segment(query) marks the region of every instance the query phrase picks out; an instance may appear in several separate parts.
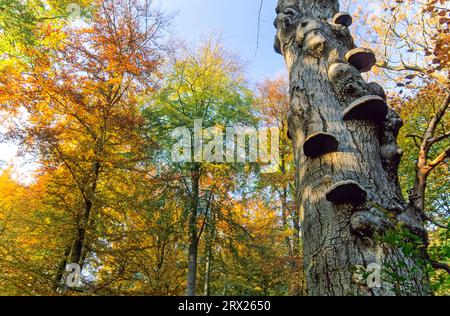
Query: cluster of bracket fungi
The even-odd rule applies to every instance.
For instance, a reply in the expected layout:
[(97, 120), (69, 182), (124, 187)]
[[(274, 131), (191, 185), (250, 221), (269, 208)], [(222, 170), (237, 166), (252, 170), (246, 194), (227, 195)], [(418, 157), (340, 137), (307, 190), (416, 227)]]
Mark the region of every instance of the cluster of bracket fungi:
[[(331, 51), (327, 46), (345, 47), (349, 52), (329, 53), (328, 58), (329, 65), (328, 72), (328, 77), (339, 101), (343, 108), (342, 117), (344, 121), (358, 120), (363, 121), (370, 121), (380, 126), (381, 134), (380, 144), (383, 165), (392, 183), (398, 183), (397, 172), (402, 152), (397, 145), (397, 136), (402, 125), (402, 121), (396, 112), (388, 107), (384, 90), (378, 83), (366, 83), (361, 74), (370, 71), (376, 63), (376, 58), (374, 52), (366, 48), (359, 48), (354, 45), (352, 37), (348, 28), (353, 22), (351, 15), (345, 12), (340, 12), (335, 15), (331, 23), (312, 19), (306, 19), (300, 20), (301, 9), (291, 4), (277, 10), (278, 15), (275, 24), (278, 30), (275, 40), (275, 50), (282, 55), (290, 44), (299, 48), (306, 54), (319, 58), (324, 55), (326, 50)], [(378, 208), (374, 207), (366, 211), (356, 211), (351, 218), (351, 229), (357, 235), (370, 237), (393, 226), (384, 213)], [(333, 204), (348, 204), (361, 205), (366, 204), (368, 197), (367, 191), (356, 181), (349, 180), (336, 183), (326, 192), (326, 199)], [(303, 145), (303, 153), (311, 160), (339, 150), (339, 141), (335, 135), (324, 132), (315, 132), (307, 137)], [(282, 43), (287, 47), (282, 47)], [(400, 217), (406, 214), (402, 213)]]

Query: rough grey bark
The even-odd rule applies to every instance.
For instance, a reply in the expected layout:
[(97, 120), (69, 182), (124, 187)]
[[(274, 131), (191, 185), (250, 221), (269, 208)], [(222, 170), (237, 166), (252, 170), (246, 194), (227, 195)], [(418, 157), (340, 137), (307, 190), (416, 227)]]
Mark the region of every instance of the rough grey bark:
[[(401, 194), (397, 176), (401, 152), (397, 146), (397, 136), (402, 123), (398, 115), (387, 107), (383, 88), (375, 83), (366, 83), (360, 73), (370, 70), (375, 61), (375, 56), (369, 50), (356, 48), (348, 27), (352, 23), (349, 14), (338, 14), (339, 4), (337, 0), (280, 0), (277, 8), (275, 49), (284, 56), (289, 74), (291, 102), (289, 118), (289, 133), (293, 142), (296, 167), (297, 197), (302, 217), (302, 224), (304, 263), (309, 295), (427, 295), (431, 293), (427, 276), (414, 258), (405, 256), (399, 247), (376, 238), (397, 224), (396, 217), (406, 211), (407, 205)], [(383, 271), (393, 272), (405, 281), (399, 282), (385, 277), (380, 287), (371, 287), (355, 278), (355, 270), (360, 266), (367, 267), (372, 264), (378, 264)]]

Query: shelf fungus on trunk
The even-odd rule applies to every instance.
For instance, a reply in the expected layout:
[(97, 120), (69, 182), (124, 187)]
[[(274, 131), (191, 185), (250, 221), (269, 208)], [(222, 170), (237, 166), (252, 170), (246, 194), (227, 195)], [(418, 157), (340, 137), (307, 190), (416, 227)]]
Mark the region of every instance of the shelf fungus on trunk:
[(339, 147), (339, 143), (337, 139), (334, 135), (327, 133), (320, 132), (309, 136), (306, 140), (303, 147), (304, 153), (307, 157), (312, 158), (317, 158), (324, 155), (329, 153), (336, 152)]
[(383, 122), (388, 112), (388, 106), (383, 96), (385, 97), (384, 90), (377, 83), (366, 83), (357, 69), (345, 62), (336, 62), (329, 67), (328, 76), (332, 84), (340, 103), (345, 107), (343, 116), (344, 120), (364, 120), (373, 121), (377, 123)]
[(326, 199), (330, 202), (337, 204), (362, 204), (366, 202), (367, 198), (367, 193), (365, 189), (360, 186), (357, 182), (350, 180), (342, 181), (337, 183), (331, 188), (326, 192)]
[(386, 103), (381, 96), (373, 95), (367, 95), (356, 100), (352, 103), (344, 110), (343, 117), (344, 120), (366, 120), (373, 121), (377, 123), (382, 123), (385, 119), (388, 113), (388, 107)]
[(333, 18), (333, 23), (347, 27), (351, 26), (353, 22), (352, 16), (348, 13), (346, 12), (338, 12)]
[(356, 68), (362, 73), (369, 72), (376, 63), (376, 58), (374, 53), (372, 50), (365, 48), (354, 48), (347, 53), (345, 57), (346, 61)]

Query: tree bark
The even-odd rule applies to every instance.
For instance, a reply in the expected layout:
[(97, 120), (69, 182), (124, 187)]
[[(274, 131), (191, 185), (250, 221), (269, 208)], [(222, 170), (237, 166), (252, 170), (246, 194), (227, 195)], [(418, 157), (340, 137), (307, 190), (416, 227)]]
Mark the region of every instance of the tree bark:
[[(277, 7), (275, 50), (284, 56), (289, 74), (291, 99), (289, 119), (289, 133), (293, 141), (296, 170), (297, 198), (301, 213), (304, 263), (309, 295), (427, 295), (431, 293), (427, 276), (415, 258), (406, 256), (399, 247), (375, 238), (396, 225), (395, 217), (405, 211), (406, 205), (401, 193), (397, 175), (401, 153), (396, 142), (401, 123), (399, 116), (385, 104), (386, 97), (382, 88), (375, 83), (366, 83), (360, 73), (368, 70), (375, 62), (370, 52), (356, 50), (348, 27), (351, 22), (348, 15), (335, 16), (339, 10), (338, 0), (280, 0)], [(379, 265), (382, 271), (394, 273), (407, 281), (400, 282), (384, 278), (379, 286), (369, 286), (369, 282), (361, 282), (355, 276), (355, 268), (367, 267), (372, 264)]]

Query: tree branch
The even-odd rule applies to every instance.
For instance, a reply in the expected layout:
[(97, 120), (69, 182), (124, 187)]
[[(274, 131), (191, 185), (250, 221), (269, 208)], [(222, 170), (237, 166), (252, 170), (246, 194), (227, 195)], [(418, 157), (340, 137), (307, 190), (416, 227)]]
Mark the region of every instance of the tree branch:
[(436, 221), (430, 217), (425, 215), (425, 219), (434, 225), (440, 228), (446, 229), (450, 229), (448, 226), (446, 226), (443, 224)]
[(259, 47), (260, 31), (261, 21), (261, 17), (264, 1), (265, 0), (261, 0), (258, 12), (258, 16), (257, 31), (257, 39), (256, 43), (255, 58), (258, 52)]
[(433, 268), (443, 270), (450, 274), (450, 266), (446, 264), (429, 260), (430, 263)]
[(445, 151), (438, 156), (438, 157), (428, 164), (429, 169), (431, 169), (427, 172), (431, 172), (434, 169), (447, 158), (450, 157), (450, 147), (448, 147)]
[(393, 66), (380, 62), (382, 63), (377, 63), (377, 67), (388, 70), (400, 72), (405, 71), (411, 71), (423, 73), (426, 72), (426, 69), (416, 66), (409, 65), (403, 64), (400, 66)]
[(433, 138), (429, 140), (430, 145), (433, 145), (438, 142), (450, 137), (450, 132), (448, 132), (438, 137)]
[(428, 152), (431, 147), (433, 143), (433, 136), (440, 121), (441, 121), (449, 107), (450, 103), (450, 93), (448, 93), (442, 106), (440, 110), (435, 115), (431, 120), (426, 131), (424, 135), (422, 144), (421, 149), (428, 153)]

